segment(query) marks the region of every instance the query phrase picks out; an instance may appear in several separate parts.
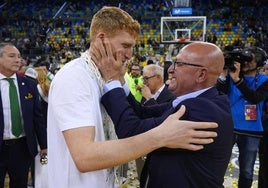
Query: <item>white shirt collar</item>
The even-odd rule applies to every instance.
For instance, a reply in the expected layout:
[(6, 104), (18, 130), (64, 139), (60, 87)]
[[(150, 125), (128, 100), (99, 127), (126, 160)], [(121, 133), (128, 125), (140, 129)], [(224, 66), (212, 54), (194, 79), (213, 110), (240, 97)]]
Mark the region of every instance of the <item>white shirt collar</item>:
[(159, 96), (160, 94), (163, 90), (165, 86), (164, 83), (152, 97), (153, 98), (156, 100)]
[[(4, 75), (0, 73), (0, 80), (5, 79), (3, 78), (8, 78), (5, 76)], [(16, 77), (16, 74), (11, 75), (13, 76), (7, 77), (10, 78), (14, 78), (15, 81)]]

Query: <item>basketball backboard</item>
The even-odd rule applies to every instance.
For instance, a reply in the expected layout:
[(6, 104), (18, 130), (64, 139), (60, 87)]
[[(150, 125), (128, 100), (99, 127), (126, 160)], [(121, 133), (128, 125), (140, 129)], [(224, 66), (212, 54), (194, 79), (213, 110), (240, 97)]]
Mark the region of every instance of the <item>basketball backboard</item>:
[(161, 29), (160, 33), (161, 37), (160, 36), (161, 43), (185, 43), (197, 41), (205, 41), (206, 29), (206, 17), (204, 16), (181, 16), (177, 17), (173, 16), (175, 17), (161, 17)]

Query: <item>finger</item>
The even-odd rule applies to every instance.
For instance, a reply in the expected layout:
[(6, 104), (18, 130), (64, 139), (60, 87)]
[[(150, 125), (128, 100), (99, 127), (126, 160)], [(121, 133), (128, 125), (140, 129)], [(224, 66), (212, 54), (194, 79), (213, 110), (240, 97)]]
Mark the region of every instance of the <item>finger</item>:
[(106, 39), (98, 38), (96, 40), (96, 47), (100, 49), (99, 50), (101, 57), (107, 57), (106, 49), (107, 51), (107, 46), (104, 41)]
[(192, 137), (195, 138), (213, 138), (217, 137), (217, 133), (213, 131), (207, 131), (195, 130), (195, 132), (194, 132)]
[(104, 38), (103, 43), (105, 47), (105, 53), (108, 58), (113, 58), (112, 48), (108, 38)]
[(209, 144), (214, 142), (215, 141), (211, 138), (206, 139), (194, 138), (196, 139), (192, 139), (190, 145), (188, 145), (187, 149), (190, 150), (191, 150), (195, 151), (200, 150), (204, 148), (204, 145)]
[(99, 62), (101, 59), (101, 51), (100, 53), (101, 49), (99, 48), (103, 48), (100, 44), (98, 40), (101, 40), (99, 39), (95, 39), (97, 40), (92, 43), (91, 44), (90, 50), (90, 54), (94, 62)]
[(218, 126), (218, 124), (214, 122), (200, 122), (198, 123), (196, 122), (192, 124), (191, 128), (198, 130), (199, 129), (210, 129), (217, 128)]
[(99, 56), (97, 51), (95, 50), (93, 46), (92, 46), (89, 51), (90, 53), (90, 55), (92, 59), (95, 63), (99, 62), (100, 57), (99, 59), (100, 56)]
[(201, 145), (190, 144), (187, 148), (188, 150), (197, 151), (203, 149), (204, 147), (205, 146)]
[(121, 51), (117, 51), (116, 54), (116, 64), (117, 62), (116, 66), (122, 68), (120, 67), (124, 66), (123, 57), (123, 52)]
[(193, 138), (190, 142), (191, 144), (200, 145), (209, 144), (214, 142), (214, 139), (210, 138), (205, 138), (207, 139), (201, 138)]
[(110, 43), (108, 38), (105, 38), (104, 41), (105, 46), (108, 59), (109, 62), (113, 63), (112, 65), (115, 69), (119, 71), (123, 65), (123, 60), (122, 62), (123, 57), (122, 59), (123, 56), (121, 51), (117, 51), (116, 53), (116, 57), (113, 56), (113, 52), (112, 45)]

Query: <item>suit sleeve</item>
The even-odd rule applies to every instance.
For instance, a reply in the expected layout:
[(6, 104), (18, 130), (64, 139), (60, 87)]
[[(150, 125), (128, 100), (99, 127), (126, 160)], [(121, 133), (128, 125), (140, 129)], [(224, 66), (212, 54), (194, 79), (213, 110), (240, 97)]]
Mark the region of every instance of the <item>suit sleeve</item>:
[(164, 116), (158, 117), (154, 117), (146, 118), (142, 117), (142, 113), (139, 114), (140, 116), (137, 115), (130, 104), (129, 103), (127, 99), (123, 89), (121, 88), (117, 88), (108, 92), (102, 97), (101, 101), (105, 108), (107, 112), (110, 116), (115, 126), (115, 128), (118, 138), (123, 138), (128, 137), (142, 133), (147, 131), (153, 128), (162, 123), (165, 118)]
[(144, 102), (143, 104), (146, 106), (158, 104), (156, 100), (154, 98), (150, 98), (150, 99)]
[(157, 104), (157, 102), (153, 103), (150, 105), (145, 105), (141, 103), (137, 102), (133, 95), (131, 93), (127, 96), (127, 100), (128, 102), (131, 106), (135, 112), (137, 116), (139, 116), (141, 118), (145, 118), (158, 117), (162, 115), (166, 110), (169, 106), (168, 104)]
[(241, 84), (237, 85), (237, 87), (241, 92), (246, 100), (250, 101), (251, 102), (256, 104), (261, 102), (265, 100), (268, 96), (268, 81), (267, 81), (262, 84), (256, 89), (250, 89), (246, 82), (242, 80)]

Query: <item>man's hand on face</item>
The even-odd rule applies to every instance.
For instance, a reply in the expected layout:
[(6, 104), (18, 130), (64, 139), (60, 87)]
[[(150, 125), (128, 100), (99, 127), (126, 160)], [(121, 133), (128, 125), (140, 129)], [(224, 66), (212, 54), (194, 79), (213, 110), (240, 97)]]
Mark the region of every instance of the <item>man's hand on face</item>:
[(146, 85), (144, 84), (141, 89), (142, 95), (147, 101), (149, 99), (152, 98), (153, 94), (151, 92), (150, 88)]
[(115, 52), (115, 56), (114, 58), (113, 51), (111, 43), (108, 38), (96, 38), (96, 40), (90, 44), (90, 53), (91, 57), (96, 65), (99, 69), (101, 73), (103, 78), (105, 81), (112, 80), (119, 80), (122, 73), (121, 73), (123, 65), (123, 63), (122, 59), (123, 55), (121, 51), (117, 51)]

